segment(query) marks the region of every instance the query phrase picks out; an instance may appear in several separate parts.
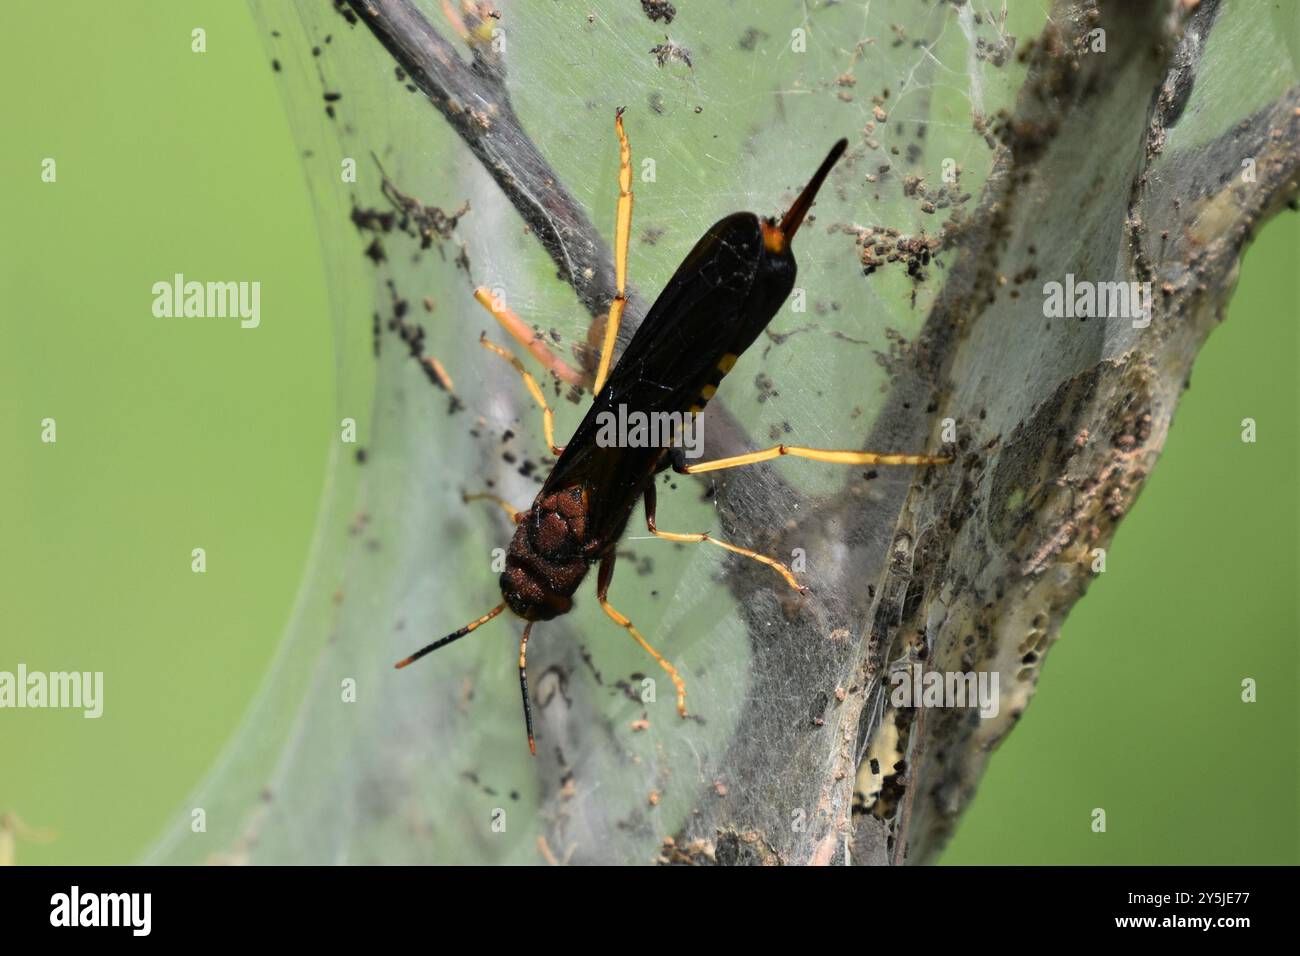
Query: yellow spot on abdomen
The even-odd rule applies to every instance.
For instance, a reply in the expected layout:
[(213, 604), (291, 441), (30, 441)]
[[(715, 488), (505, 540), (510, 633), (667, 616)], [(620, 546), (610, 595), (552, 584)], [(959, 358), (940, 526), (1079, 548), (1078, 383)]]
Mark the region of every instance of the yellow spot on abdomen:
[(789, 247), (789, 241), (784, 232), (778, 227), (764, 222), (761, 226), (763, 240), (766, 249), (772, 254), (783, 254)]

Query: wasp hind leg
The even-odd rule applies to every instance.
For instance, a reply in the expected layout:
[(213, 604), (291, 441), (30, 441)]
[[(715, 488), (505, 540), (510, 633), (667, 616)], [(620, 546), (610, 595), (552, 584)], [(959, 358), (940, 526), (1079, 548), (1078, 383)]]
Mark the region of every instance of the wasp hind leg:
[(704, 533), (678, 533), (662, 531), (656, 527), (656, 516), (657, 498), (655, 486), (651, 483), (647, 486), (644, 496), (644, 504), (647, 527), (652, 535), (667, 540), (686, 543), (710, 543), (730, 552), (743, 556), (772, 568), (780, 574), (789, 586), (801, 594), (810, 594), (810, 589), (800, 584), (786, 565), (772, 558), (742, 547), (725, 542)]
[[(626, 290), (633, 201), (631, 151), (622, 120), (623, 109), (616, 111), (615, 126), (620, 148), (619, 193), (616, 210), (615, 240), (614, 245), (615, 291), (604, 326), (600, 353), (595, 378), (573, 368), (553, 352), (536, 332), (486, 287), (480, 286), (474, 290), (474, 297), (501, 325), (504, 329), (548, 371), (564, 382), (580, 388), (592, 388), (593, 394), (602, 388), (611, 368), (617, 337), (626, 303)], [(594, 338), (596, 328), (594, 323), (590, 338)], [(516, 365), (523, 375), (522, 366)]]
[(655, 649), (634, 626), (629, 619), (616, 610), (607, 600), (607, 593), (611, 582), (615, 564), (615, 552), (611, 550), (602, 560), (598, 571), (597, 594), (598, 600), (605, 613), (620, 626), (627, 630), (634, 639), (668, 674), (676, 690), (677, 699), (676, 703), (679, 715), (684, 718), (688, 716), (685, 705), (686, 688), (684, 682), (676, 668)]
[(917, 454), (883, 453), (864, 451), (820, 449), (782, 444), (765, 449), (727, 458), (696, 464), (685, 464), (681, 459), (673, 463), (674, 471), (684, 474), (697, 474), (764, 462), (786, 455), (827, 463), (857, 465), (939, 465), (952, 463), (953, 459), (948, 456)]
[(619, 193), (616, 210), (614, 254), (615, 260), (615, 295), (611, 303), (603, 334), (603, 341), (593, 391), (598, 394), (608, 377), (622, 316), (626, 303), (626, 286), (633, 203), (631, 150), (622, 119), (623, 109), (619, 108), (616, 113), (615, 126), (620, 148)]

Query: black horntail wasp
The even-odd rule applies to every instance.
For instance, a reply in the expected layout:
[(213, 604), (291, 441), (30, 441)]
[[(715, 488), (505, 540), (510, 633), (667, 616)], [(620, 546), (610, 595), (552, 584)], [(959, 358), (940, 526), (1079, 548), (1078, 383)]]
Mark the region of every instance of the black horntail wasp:
[[(704, 534), (679, 534), (656, 529), (655, 476), (668, 467), (681, 474), (695, 474), (761, 462), (785, 455), (850, 465), (921, 465), (949, 463), (947, 456), (818, 449), (784, 445), (723, 459), (688, 465), (667, 447), (604, 447), (596, 441), (598, 413), (622, 406), (644, 412), (700, 413), (740, 356), (756, 340), (791, 292), (797, 271), (791, 243), (828, 174), (849, 144), (840, 139), (781, 220), (735, 212), (713, 225), (683, 261), (642, 322), (612, 372), (609, 367), (624, 306), (632, 207), (631, 152), (619, 109), (615, 124), (620, 146), (619, 195), (616, 218), (615, 265), (616, 295), (612, 301), (594, 382), (594, 402), (567, 446), (554, 445), (553, 415), (536, 380), (511, 353), (483, 338), (481, 344), (513, 364), (542, 410), (546, 442), (558, 459), (529, 510), (520, 512), (491, 494), (466, 495), (464, 500), (489, 499), (503, 507), (517, 525), (499, 581), (504, 601), (481, 617), (397, 663), (399, 669), (467, 635), (508, 608), (526, 621), (519, 649), (520, 684), (530, 751), (536, 753), (526, 671), (526, 652), (532, 625), (569, 612), (573, 595), (593, 564), (598, 564), (597, 598), (604, 612), (627, 631), (667, 672), (676, 688), (678, 713), (686, 718), (684, 682), (676, 670), (606, 598), (615, 566), (615, 550), (637, 502), (643, 499), (648, 530), (655, 536), (679, 542), (708, 542), (774, 568), (796, 591), (806, 592), (784, 563)], [(529, 352), (560, 378), (578, 385), (586, 380), (553, 354), (524, 322), (481, 287), (474, 295)]]

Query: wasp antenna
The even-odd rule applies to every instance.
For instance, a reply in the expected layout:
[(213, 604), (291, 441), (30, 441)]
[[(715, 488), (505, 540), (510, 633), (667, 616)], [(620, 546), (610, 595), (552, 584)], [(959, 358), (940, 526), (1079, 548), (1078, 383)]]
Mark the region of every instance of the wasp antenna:
[(536, 757), (536, 747), (526, 671), (526, 651), (533, 622), (529, 621), (525, 626), (521, 640), (519, 656), (519, 664), (520, 682), (527, 738), (531, 755)]
[(430, 653), (465, 636), (500, 614), (508, 606), (503, 602), (481, 617), (449, 635), (422, 648), (403, 660), (394, 665), (396, 669), (401, 669), (411, 664)]
[(781, 247), (787, 248), (808, 212), (820, 188), (834, 165), (847, 149), (848, 140), (842, 137), (831, 149), (827, 156), (812, 178), (777, 226)]

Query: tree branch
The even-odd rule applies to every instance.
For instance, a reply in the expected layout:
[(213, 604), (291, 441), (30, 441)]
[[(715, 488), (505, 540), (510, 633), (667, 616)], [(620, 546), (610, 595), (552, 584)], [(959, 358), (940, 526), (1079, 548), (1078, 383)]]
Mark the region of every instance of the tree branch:
[[(463, 60), (454, 46), (441, 36), (411, 0), (346, 0), (349, 5), (477, 157), (537, 237), (565, 281), (571, 285), (592, 317), (605, 314), (614, 295), (612, 255), (598, 232), (522, 127), (505, 87), (503, 65), (487, 44), (475, 44), (470, 63)], [(625, 329), (630, 336), (645, 308), (631, 296)]]

